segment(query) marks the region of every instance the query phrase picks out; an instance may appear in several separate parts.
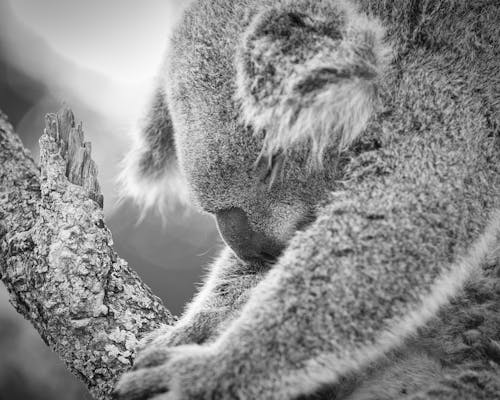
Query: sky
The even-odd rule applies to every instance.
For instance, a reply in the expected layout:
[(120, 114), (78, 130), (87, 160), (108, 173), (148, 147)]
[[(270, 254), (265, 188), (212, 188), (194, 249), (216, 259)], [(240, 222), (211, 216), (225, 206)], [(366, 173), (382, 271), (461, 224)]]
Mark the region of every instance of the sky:
[(139, 82), (154, 75), (161, 59), (168, 35), (187, 1), (161, 0), (84, 0), (9, 0), (14, 13), (36, 33), (42, 37), (58, 52), (82, 66), (111, 77), (116, 80), (130, 83)]

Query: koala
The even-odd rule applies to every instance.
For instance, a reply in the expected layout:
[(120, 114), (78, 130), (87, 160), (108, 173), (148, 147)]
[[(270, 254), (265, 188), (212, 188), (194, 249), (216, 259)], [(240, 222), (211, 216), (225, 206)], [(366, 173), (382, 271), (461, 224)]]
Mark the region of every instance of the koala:
[(482, 352), (465, 350), (456, 344), (472, 326), (464, 316), (487, 308), (489, 328), (478, 335), (499, 332), (494, 310), (500, 307), (499, 293), (493, 289), (500, 256), (500, 38), (500, 5), (494, 0), (483, 0), (480, 5), (460, 1), (284, 0), (196, 0), (190, 4), (171, 38), (153, 98), (134, 146), (125, 159), (122, 180), (127, 193), (146, 208), (188, 201), (215, 217), (224, 246), (205, 283), (176, 325), (151, 334), (138, 354), (133, 369), (121, 378), (115, 390), (119, 399), (376, 399), (398, 399), (423, 390), (446, 376), (447, 368), (459, 359), (473, 362)]

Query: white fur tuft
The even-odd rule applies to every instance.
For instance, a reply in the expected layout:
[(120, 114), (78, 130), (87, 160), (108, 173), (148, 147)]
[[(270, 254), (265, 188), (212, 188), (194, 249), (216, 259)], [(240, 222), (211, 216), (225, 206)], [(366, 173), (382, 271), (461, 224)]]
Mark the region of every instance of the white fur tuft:
[(176, 164), (174, 159), (164, 171), (154, 176), (145, 176), (140, 174), (140, 159), (145, 150), (145, 146), (141, 137), (134, 137), (131, 149), (121, 162), (121, 171), (117, 178), (119, 186), (119, 203), (130, 197), (141, 209), (141, 214), (140, 219), (141, 221), (149, 210), (156, 210), (161, 216), (164, 221), (168, 213), (180, 208), (186, 209), (190, 204), (190, 195), (188, 183)]
[[(335, 146), (341, 151), (347, 149), (366, 128), (378, 101), (377, 86), (392, 56), (392, 50), (384, 41), (385, 32), (378, 20), (360, 15), (345, 2), (339, 2), (346, 16), (347, 26), (342, 27), (343, 37), (340, 41), (325, 37), (320, 46), (315, 46), (305, 54), (302, 49), (292, 56), (282, 50), (282, 44), (273, 37), (255, 34), (261, 22), (258, 16), (248, 30), (243, 42), (243, 52), (237, 60), (237, 86), (236, 99), (241, 105), (241, 123), (252, 126), (256, 134), (265, 133), (262, 154), (268, 157), (303, 143), (309, 144), (311, 149), (310, 155), (313, 166), (321, 166), (324, 152), (330, 146)], [(314, 87), (315, 75), (320, 85), (309, 90), (300, 90), (300, 84), (307, 86), (308, 78)]]
[(373, 86), (357, 79), (339, 86), (331, 85), (312, 97), (307, 106), (302, 106), (298, 101), (296, 105), (287, 97), (283, 97), (276, 106), (268, 108), (243, 103), (245, 123), (253, 126), (256, 131), (266, 131), (262, 153), (269, 158), (280, 152), (310, 141), (313, 165), (320, 165), (326, 148), (332, 144), (337, 144), (340, 151), (345, 150), (364, 130), (373, 111)]

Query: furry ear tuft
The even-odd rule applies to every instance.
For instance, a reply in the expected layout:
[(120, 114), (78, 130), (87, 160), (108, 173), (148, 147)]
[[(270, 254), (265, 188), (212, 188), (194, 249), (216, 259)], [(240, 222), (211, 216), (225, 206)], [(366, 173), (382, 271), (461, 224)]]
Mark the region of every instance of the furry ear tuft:
[(181, 173), (178, 166), (171, 119), (166, 105), (164, 93), (160, 86), (156, 91), (149, 112), (133, 137), (131, 149), (121, 162), (121, 171), (118, 177), (118, 181), (120, 189), (120, 201), (130, 198), (142, 208), (142, 219), (148, 209), (157, 209), (164, 220), (168, 211), (172, 211), (179, 206), (185, 206), (189, 204), (189, 191), (187, 182)]
[(190, 203), (190, 196), (187, 182), (178, 167), (175, 159), (167, 163), (164, 170), (151, 175), (145, 174), (141, 169), (140, 165), (143, 164), (143, 160), (148, 157), (145, 151), (141, 146), (136, 144), (123, 159), (121, 163), (121, 170), (117, 179), (119, 187), (119, 202), (123, 201), (128, 198), (132, 199), (141, 209), (141, 213), (140, 220), (143, 219), (147, 211), (153, 209), (159, 212), (164, 221), (168, 213), (174, 210), (178, 207), (187, 207)]
[(265, 134), (262, 154), (269, 158), (296, 145), (307, 143), (311, 146), (311, 161), (313, 166), (321, 166), (325, 149), (336, 145), (340, 151), (347, 149), (366, 127), (377, 101), (377, 81), (391, 58), (391, 50), (383, 43), (384, 31), (377, 21), (360, 15), (346, 3), (338, 1), (335, 9), (326, 18), (306, 15), (292, 8), (269, 10), (256, 16), (247, 30), (237, 56), (237, 100), (241, 105), (243, 123), (252, 126), (257, 134), (261, 132)]

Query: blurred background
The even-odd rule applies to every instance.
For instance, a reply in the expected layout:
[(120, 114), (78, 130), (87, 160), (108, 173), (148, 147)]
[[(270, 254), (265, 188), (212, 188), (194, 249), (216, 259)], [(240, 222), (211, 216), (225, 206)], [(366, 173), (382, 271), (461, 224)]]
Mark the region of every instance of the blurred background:
[[(220, 244), (212, 218), (190, 210), (171, 213), (163, 226), (158, 215), (152, 213), (139, 223), (140, 210), (130, 203), (117, 204), (117, 188), (114, 180), (118, 172), (119, 162), (130, 142), (129, 132), (144, 110), (169, 34), (188, 1), (176, 0), (84, 0), (0, 0), (0, 109), (6, 114), (27, 147), (38, 159), (38, 139), (43, 129), (45, 113), (55, 112), (65, 103), (72, 108), (78, 121), (82, 121), (87, 140), (92, 141), (93, 157), (99, 168), (99, 177), (105, 200), (104, 207), (108, 225), (112, 231), (116, 249), (133, 267), (173, 313), (178, 315), (201, 282), (204, 268), (219, 250)], [(88, 393), (45, 345), (30, 325), (14, 312), (4, 288), (0, 283), (0, 400), (37, 399), (90, 399)]]

